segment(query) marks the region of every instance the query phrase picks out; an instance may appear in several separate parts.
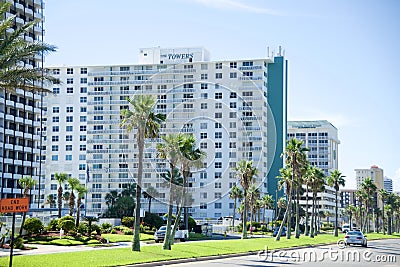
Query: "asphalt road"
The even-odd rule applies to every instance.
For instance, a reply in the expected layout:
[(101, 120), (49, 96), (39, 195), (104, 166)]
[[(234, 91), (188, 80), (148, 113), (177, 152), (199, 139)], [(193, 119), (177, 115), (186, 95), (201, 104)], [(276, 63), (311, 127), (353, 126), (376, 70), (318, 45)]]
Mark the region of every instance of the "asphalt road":
[(400, 266), (400, 244), (399, 240), (381, 240), (377, 241), (368, 241), (368, 248), (364, 248), (357, 246), (352, 246), (341, 249), (336, 245), (325, 246), (310, 248), (284, 250), (271, 252), (266, 250), (256, 255), (237, 257), (222, 259), (169, 265), (169, 266), (190, 267), (204, 266), (219, 267), (243, 266), (247, 267), (252, 266), (267, 267), (282, 266), (371, 266), (377, 266), (396, 267)]

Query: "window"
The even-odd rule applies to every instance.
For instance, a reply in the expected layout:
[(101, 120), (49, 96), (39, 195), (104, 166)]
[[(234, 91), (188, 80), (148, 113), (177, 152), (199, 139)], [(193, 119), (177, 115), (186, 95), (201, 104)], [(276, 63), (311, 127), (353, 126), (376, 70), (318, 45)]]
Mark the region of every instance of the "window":
[(222, 162), (215, 162), (214, 167), (217, 168), (222, 168)]
[(217, 209), (222, 209), (222, 203), (214, 203), (214, 208)]
[(214, 198), (217, 199), (223, 198), (222, 197), (222, 193), (220, 192), (215, 192), (214, 194)]
[(86, 131), (86, 126), (80, 126), (80, 131)]
[(86, 145), (80, 145), (80, 151), (86, 151)]
[(52, 136), (52, 142), (58, 142), (59, 140), (59, 136)]
[(222, 93), (218, 92), (220, 93), (215, 93), (215, 99), (222, 99)]
[(230, 139), (231, 138), (236, 138), (236, 132), (229, 132)]
[(216, 152), (215, 154), (215, 158), (222, 158), (222, 152)]
[(253, 72), (243, 72), (243, 76), (246, 77), (252, 77), (253, 76)]
[(222, 178), (222, 172), (215, 172), (214, 177), (216, 178), (214, 179), (218, 179)]
[(55, 94), (59, 94), (60, 92), (60, 88), (53, 88), (53, 93)]
[(73, 126), (66, 126), (66, 131), (68, 132), (72, 132), (73, 130)]
[(81, 68), (80, 71), (81, 74), (87, 74), (87, 68)]
[(203, 149), (207, 149), (207, 143), (200, 143), (200, 148)]
[(208, 78), (208, 74), (201, 74), (201, 80), (207, 80)]
[(66, 122), (73, 122), (73, 116), (67, 116), (66, 118)]
[(58, 155), (52, 155), (52, 161), (58, 161)]
[(80, 97), (80, 103), (87, 103), (87, 97)]
[(215, 109), (222, 109), (222, 103), (215, 103)]
[(230, 62), (230, 68), (237, 68), (237, 62)]
[(216, 69), (222, 69), (222, 63), (216, 63), (215, 66)]
[(72, 87), (68, 87), (67, 89), (67, 93), (70, 94), (74, 93), (73, 92), (73, 88)]
[(94, 120), (103, 120), (103, 116), (94, 116)]
[(201, 109), (207, 109), (207, 103), (201, 103)]
[(229, 148), (236, 148), (236, 142), (230, 142), (229, 144)]
[(215, 73), (215, 78), (218, 79), (222, 79), (222, 73)]
[(237, 103), (235, 102), (230, 102), (230, 108), (237, 108)]
[(236, 122), (230, 122), (230, 124), (229, 128), (236, 128)]
[(222, 128), (222, 124), (218, 122), (215, 123), (215, 128), (218, 129), (218, 128)]
[(54, 69), (52, 70), (53, 74), (54, 75), (59, 75), (60, 73), (60, 69)]
[(79, 170), (86, 170), (86, 164), (79, 164)]
[(207, 129), (208, 124), (206, 123), (200, 123), (200, 129)]
[(80, 107), (80, 112), (87, 112), (87, 107)]
[(237, 73), (235, 72), (231, 73), (230, 74), (230, 78), (237, 78)]
[(94, 125), (94, 130), (103, 130), (103, 125)]
[(72, 135), (66, 135), (66, 141), (72, 141), (73, 139)]
[(80, 135), (80, 141), (86, 141), (87, 140), (86, 135)]
[(200, 205), (199, 209), (204, 209), (202, 210), (207, 209), (207, 204), (205, 203), (200, 203)]
[(231, 92), (230, 94), (230, 98), (237, 98), (237, 94), (235, 92)]
[(206, 64), (201, 64), (201, 70), (207, 70), (208, 69), (208, 65)]
[(73, 68), (67, 68), (67, 74), (73, 74)]
[(86, 160), (86, 154), (80, 154), (79, 156), (79, 160)]
[(244, 61), (243, 63), (242, 61), (242, 66), (253, 66), (253, 62), (251, 61)]
[(52, 145), (52, 151), (56, 152), (56, 151), (60, 150), (59, 149), (58, 145)]
[(80, 116), (80, 122), (86, 122), (87, 121), (87, 117), (85, 116)]
[(71, 106), (67, 107), (66, 108), (66, 112), (69, 113), (73, 112), (73, 107)]
[(217, 139), (221, 139), (222, 137), (222, 132), (215, 132), (215, 138)]
[(216, 142), (215, 144), (215, 148), (222, 148), (222, 143), (220, 142)]
[(72, 145), (66, 145), (66, 151), (72, 151)]
[(82, 84), (86, 84), (87, 82), (87, 78), (80, 78), (80, 83)]
[(53, 117), (52, 118), (52, 122), (54, 123), (59, 122), (59, 117), (57, 116)]
[(219, 113), (215, 113), (215, 118), (222, 118), (222, 112), (217, 112)]
[(58, 186), (57, 184), (51, 184), (51, 190), (57, 190)]
[(205, 172), (200, 172), (200, 179), (207, 179), (207, 173)]
[(67, 84), (73, 84), (73, 78), (67, 78)]
[(207, 133), (200, 133), (200, 139), (206, 139), (207, 137)]
[(236, 112), (230, 112), (229, 114), (229, 118), (236, 118)]
[(208, 84), (204, 83), (201, 83), (201, 89), (208, 89)]
[(66, 155), (65, 158), (66, 161), (72, 161), (72, 155)]
[(80, 93), (87, 93), (87, 87), (81, 87), (80, 89)]
[(59, 107), (53, 107), (53, 113), (59, 113)]
[(52, 132), (59, 132), (59, 126), (53, 126), (52, 128)]
[(229, 152), (229, 158), (236, 158), (236, 152)]

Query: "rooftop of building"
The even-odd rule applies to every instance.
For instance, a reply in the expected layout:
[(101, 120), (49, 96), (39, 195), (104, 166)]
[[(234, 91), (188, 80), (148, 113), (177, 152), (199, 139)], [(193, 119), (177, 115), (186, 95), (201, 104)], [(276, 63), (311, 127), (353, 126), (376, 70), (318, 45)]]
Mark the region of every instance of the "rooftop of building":
[(328, 127), (332, 127), (336, 129), (337, 129), (333, 124), (326, 120), (317, 120), (313, 121), (288, 121), (287, 123), (289, 128), (300, 128), (298, 129), (307, 128), (313, 128)]

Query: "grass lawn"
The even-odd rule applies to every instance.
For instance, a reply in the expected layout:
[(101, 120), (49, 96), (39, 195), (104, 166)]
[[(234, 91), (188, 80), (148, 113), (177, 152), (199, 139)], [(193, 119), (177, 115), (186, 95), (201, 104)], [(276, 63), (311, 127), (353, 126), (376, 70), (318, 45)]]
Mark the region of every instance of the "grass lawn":
[[(269, 249), (277, 249), (297, 246), (336, 243), (338, 239), (343, 238), (343, 233), (336, 237), (325, 234), (321, 234), (312, 239), (312, 238), (302, 236), (298, 239), (293, 238), (290, 239), (282, 238), (278, 243), (272, 238), (257, 238), (242, 240), (230, 240), (210, 241), (187, 243), (178, 243), (174, 245), (171, 251), (166, 251), (162, 250), (162, 245), (144, 246), (141, 248), (142, 252), (132, 252), (130, 248), (121, 248), (102, 250), (96, 250), (77, 252), (50, 254), (23, 256), (14, 256), (13, 261), (13, 267), (23, 266), (27, 266), (27, 261), (31, 267), (42, 267), (45, 263), (46, 267), (58, 266), (56, 267), (93, 266), (114, 266), (157, 261), (175, 259), (238, 253), (263, 250), (267, 245)], [(383, 238), (400, 238), (400, 235), (367, 234), (369, 240)], [(8, 257), (4, 257), (0, 259), (0, 266), (8, 266)]]
[[(111, 234), (102, 234), (101, 236), (106, 239), (108, 239), (110, 243), (121, 242), (129, 242), (133, 240), (133, 235), (129, 235)], [(140, 240), (143, 241), (153, 240), (154, 239), (154, 235), (143, 233), (141, 233), (140, 236)]]

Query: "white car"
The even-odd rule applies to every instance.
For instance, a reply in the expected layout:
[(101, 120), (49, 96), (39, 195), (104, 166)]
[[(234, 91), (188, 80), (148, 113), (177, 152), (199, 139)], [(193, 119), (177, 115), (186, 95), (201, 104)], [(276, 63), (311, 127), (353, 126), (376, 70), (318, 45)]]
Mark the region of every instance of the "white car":
[(346, 233), (351, 230), (350, 228), (350, 224), (344, 224), (342, 227), (342, 233)]
[[(156, 243), (160, 242), (164, 240), (167, 228), (167, 226), (161, 226), (159, 230), (157, 230), (154, 234), (154, 238)], [(189, 235), (189, 234), (188, 230), (179, 230), (179, 228), (178, 228), (175, 233), (175, 235), (174, 239), (178, 239), (181, 241), (185, 241), (188, 239)], [(174, 227), (172, 224), (171, 228), (171, 232)]]
[(345, 236), (344, 239), (344, 241), (346, 245), (350, 245), (355, 244), (360, 245), (364, 247), (367, 247), (367, 241), (366, 236), (364, 236), (362, 232), (358, 231), (348, 231)]

